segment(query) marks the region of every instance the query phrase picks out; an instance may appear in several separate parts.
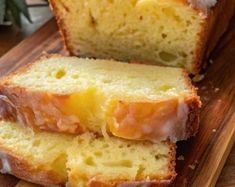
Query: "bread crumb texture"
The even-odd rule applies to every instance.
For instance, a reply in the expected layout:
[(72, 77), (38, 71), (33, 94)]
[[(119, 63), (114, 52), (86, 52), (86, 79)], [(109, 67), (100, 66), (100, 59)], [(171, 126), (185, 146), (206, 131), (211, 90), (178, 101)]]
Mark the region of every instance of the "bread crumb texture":
[(173, 0), (127, 0), (123, 1), (117, 0), (81, 0), (77, 1), (71, 0), (63, 0), (57, 1), (51, 0), (52, 6), (59, 22), (59, 25), (64, 34), (68, 49), (74, 54), (80, 56), (114, 59), (126, 61), (137, 61), (146, 63), (161, 64), (171, 66), (185, 67), (188, 70), (195, 73), (199, 59), (198, 53), (199, 45), (202, 45), (201, 38), (203, 32), (203, 28), (206, 16), (202, 13), (200, 13), (183, 1)]
[(0, 144), (4, 149), (9, 150), (25, 159), (36, 168), (41, 170), (46, 169), (55, 173), (56, 173), (64, 179), (64, 184), (68, 175), (68, 186), (74, 187), (76, 186), (83, 187), (87, 186), (90, 181), (95, 179), (104, 183), (120, 182), (125, 181), (142, 181), (147, 179), (154, 180), (168, 180), (175, 175), (173, 167), (169, 167), (172, 163), (174, 167), (174, 154), (172, 148), (174, 145), (167, 142), (161, 142), (154, 144), (142, 141), (127, 141), (116, 138), (109, 138), (108, 140), (96, 137), (92, 134), (87, 133), (77, 137), (53, 133), (41, 132), (36, 133), (31, 131), (32, 130), (22, 128), (17, 124), (1, 121), (0, 124)]
[(14, 84), (19, 86), (38, 91), (47, 91), (51, 93), (62, 94), (71, 94), (84, 91), (91, 92), (99, 91), (111, 97), (124, 99), (127, 101), (139, 101), (137, 100), (145, 101), (158, 100), (185, 94), (186, 95), (191, 93), (191, 91), (185, 83), (185, 76), (184, 71), (180, 68), (175, 68), (124, 63), (111, 60), (100, 60), (71, 57), (66, 57), (54, 55), (49, 58), (43, 58), (37, 61), (24, 71), (13, 76), (10, 81)]

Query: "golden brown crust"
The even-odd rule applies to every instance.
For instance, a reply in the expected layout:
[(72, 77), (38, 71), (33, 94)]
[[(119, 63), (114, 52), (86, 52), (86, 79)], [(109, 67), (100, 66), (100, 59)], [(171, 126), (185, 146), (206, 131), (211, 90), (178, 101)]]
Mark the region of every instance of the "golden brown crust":
[(185, 78), (185, 82), (189, 89), (192, 90), (193, 93), (192, 96), (188, 97), (186, 100), (187, 105), (189, 109), (188, 117), (186, 125), (187, 126), (187, 130), (186, 135), (187, 133), (188, 137), (196, 135), (197, 131), (198, 133), (199, 125), (199, 114), (202, 103), (201, 104), (200, 98), (197, 94), (197, 91), (195, 87), (193, 86), (191, 81), (186, 70), (184, 72), (183, 70), (183, 75)]
[[(38, 184), (46, 186), (52, 186), (50, 187), (63, 185), (66, 183), (67, 179), (61, 176), (56, 172), (47, 168), (43, 168), (35, 163), (31, 163), (20, 155), (18, 155), (10, 150), (6, 149), (4, 146), (0, 145), (0, 171), (6, 173), (11, 174), (19, 178)], [(8, 164), (7, 168), (3, 168), (4, 164)]]
[(57, 3), (61, 3), (62, 5), (63, 6), (64, 6), (66, 11), (69, 12), (69, 9), (62, 4), (63, 3), (55, 0), (49, 0), (50, 3), (49, 4), (51, 9), (55, 15), (56, 21), (59, 27), (58, 26), (59, 31), (64, 43), (64, 46), (67, 51), (71, 56), (73, 54), (72, 50), (73, 51), (72, 47), (69, 46), (68, 37), (67, 31), (66, 30), (64, 26), (63, 20), (60, 16), (60, 12), (58, 10)]
[(199, 110), (201, 103), (200, 105), (200, 100), (198, 100), (198, 97), (191, 97), (186, 100), (187, 106), (188, 104), (189, 111), (187, 120), (186, 125), (187, 133), (186, 131), (187, 137), (195, 136), (197, 134), (199, 127)]
[(43, 186), (39, 185), (27, 182), (23, 180), (20, 180), (15, 187), (41, 187)]
[(177, 175), (177, 174), (175, 170), (176, 162), (176, 144), (168, 142), (168, 143), (170, 147), (169, 156), (170, 154), (169, 159), (168, 169), (169, 171), (169, 175), (168, 179), (170, 180), (171, 183), (174, 180)]
[(197, 42), (197, 47), (195, 53), (195, 58), (193, 60), (194, 63), (192, 64), (194, 65), (193, 68), (193, 74), (196, 74), (200, 72), (202, 63), (203, 55), (203, 54), (205, 50), (205, 42), (207, 38), (207, 32), (208, 34), (207, 30), (208, 30), (207, 26), (206, 19), (200, 24), (202, 25), (201, 28), (201, 32), (199, 34), (199, 38), (200, 38)]
[(147, 187), (165, 187), (169, 186), (172, 182), (171, 180), (163, 180), (159, 181), (155, 180), (149, 181), (148, 180), (144, 181), (128, 181), (112, 182), (114, 183), (110, 182), (111, 183), (96, 180), (92, 180), (88, 185), (88, 187), (138, 187), (142, 186)]

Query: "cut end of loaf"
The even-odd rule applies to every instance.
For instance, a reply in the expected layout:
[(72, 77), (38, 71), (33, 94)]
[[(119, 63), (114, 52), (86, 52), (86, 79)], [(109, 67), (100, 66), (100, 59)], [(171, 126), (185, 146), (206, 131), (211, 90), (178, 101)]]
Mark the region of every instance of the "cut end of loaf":
[(189, 72), (194, 73), (198, 72), (203, 48), (205, 44), (203, 40), (206, 17), (199, 9), (195, 9), (185, 0), (161, 0), (155, 1), (144, 0), (140, 1), (134, 0), (129, 0), (120, 3), (118, 0), (110, 1), (70, 1), (66, 0), (57, 1), (51, 0), (50, 2), (55, 14), (66, 45), (69, 51), (73, 54), (78, 56), (102, 58), (108, 59), (113, 58), (117, 60), (128, 61), (136, 61), (144, 63), (182, 67), (186, 68)]

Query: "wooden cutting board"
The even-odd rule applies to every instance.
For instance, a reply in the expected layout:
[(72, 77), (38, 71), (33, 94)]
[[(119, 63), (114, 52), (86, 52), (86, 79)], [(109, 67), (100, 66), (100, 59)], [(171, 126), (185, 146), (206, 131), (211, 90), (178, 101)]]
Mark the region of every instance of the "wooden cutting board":
[[(201, 82), (197, 84), (203, 104), (200, 116), (201, 119), (199, 132), (197, 136), (188, 141), (178, 143), (177, 154), (178, 159), (177, 162), (177, 169), (178, 175), (174, 184), (174, 186), (190, 186), (194, 187), (214, 186), (214, 185), (234, 142), (235, 136), (235, 52), (235, 19), (228, 32), (220, 43), (212, 56), (213, 64), (208, 67), (205, 77)], [(34, 34), (14, 48), (0, 59), (0, 77), (28, 63), (32, 62), (44, 52), (51, 53), (60, 53), (66, 55), (63, 45), (54, 20), (51, 20)], [(15, 180), (11, 179), (6, 187), (10, 187), (16, 184)]]

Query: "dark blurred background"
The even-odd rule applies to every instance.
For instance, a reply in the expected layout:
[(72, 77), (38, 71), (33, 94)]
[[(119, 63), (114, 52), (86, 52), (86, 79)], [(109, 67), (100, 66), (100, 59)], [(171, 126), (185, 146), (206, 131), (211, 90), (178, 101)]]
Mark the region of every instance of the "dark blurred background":
[[(16, 21), (18, 16), (20, 20), (22, 25), (18, 25), (15, 21), (4, 20), (2, 24), (0, 21), (0, 57), (13, 47), (16, 45), (25, 38), (30, 35), (34, 32), (52, 17), (52, 14), (48, 6), (48, 2), (44, 0), (24, 0), (21, 2), (25, 2), (27, 7), (22, 7), (20, 10), (20, 7), (17, 13), (14, 8), (14, 4), (11, 4), (7, 6), (10, 6), (7, 11), (12, 11), (16, 18), (15, 17)], [(28, 11), (28, 12), (30, 16), (31, 22), (24, 16), (23, 12), (20, 12), (22, 8), (23, 11)], [(19, 1), (17, 0), (0, 0), (0, 3), (5, 4), (8, 2), (12, 1), (13, 3)], [(4, 12), (0, 10), (0, 15)], [(0, 5), (0, 9), (1, 8), (1, 4)], [(19, 6), (21, 5), (20, 3)]]

